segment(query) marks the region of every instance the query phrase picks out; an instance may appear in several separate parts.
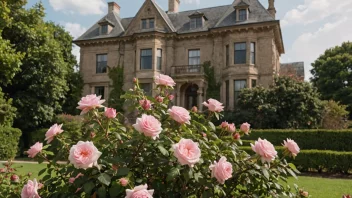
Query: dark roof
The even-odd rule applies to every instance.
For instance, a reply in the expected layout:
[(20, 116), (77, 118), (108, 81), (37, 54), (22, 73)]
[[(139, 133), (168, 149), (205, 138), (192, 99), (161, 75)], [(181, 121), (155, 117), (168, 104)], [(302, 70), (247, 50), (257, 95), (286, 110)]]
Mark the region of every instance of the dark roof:
[[(271, 21), (275, 20), (270, 14), (262, 5), (258, 0), (235, 0), (231, 5), (227, 5), (207, 8), (195, 10), (186, 11), (175, 13), (168, 13), (164, 11), (159, 7), (155, 1), (151, 1), (155, 6), (158, 11), (172, 32), (176, 32), (180, 34), (185, 33), (198, 32), (207, 31), (212, 28), (231, 26), (239, 25), (262, 22)], [(125, 31), (133, 19), (134, 18), (125, 18), (121, 19), (115, 12), (111, 12), (101, 19), (89, 29), (80, 37), (76, 41), (83, 40), (94, 39), (123, 36)], [(240, 22), (236, 21), (235, 6), (244, 4), (242, 3), (249, 5), (250, 14), (248, 20)], [(195, 13), (202, 13), (207, 19), (201, 28), (193, 29), (190, 28), (190, 20), (189, 16)], [(99, 35), (99, 23), (101, 20), (105, 20), (114, 25), (113, 30), (107, 35)]]

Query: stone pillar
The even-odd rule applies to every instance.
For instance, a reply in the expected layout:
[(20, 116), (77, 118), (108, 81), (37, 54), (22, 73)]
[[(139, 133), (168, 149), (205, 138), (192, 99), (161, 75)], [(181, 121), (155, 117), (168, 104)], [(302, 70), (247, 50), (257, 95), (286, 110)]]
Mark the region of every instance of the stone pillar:
[(178, 106), (182, 106), (180, 105), (181, 101), (181, 95), (180, 91), (181, 85), (177, 83), (176, 86), (176, 95), (175, 93), (176, 97), (174, 100), (176, 101), (176, 105)]
[(234, 81), (233, 79), (229, 79), (229, 109), (232, 110), (234, 109)]
[(203, 87), (199, 87), (198, 92), (197, 90), (198, 98), (198, 107), (197, 107), (199, 111), (202, 111), (203, 106), (202, 104), (204, 101), (203, 93), (204, 95), (203, 91)]
[(95, 87), (93, 86), (91, 86), (91, 89), (90, 94), (95, 94)]

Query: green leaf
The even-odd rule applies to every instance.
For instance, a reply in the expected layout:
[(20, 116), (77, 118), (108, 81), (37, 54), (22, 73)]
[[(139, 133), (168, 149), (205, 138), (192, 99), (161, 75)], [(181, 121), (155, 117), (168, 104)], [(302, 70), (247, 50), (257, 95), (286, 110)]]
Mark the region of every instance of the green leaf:
[(129, 168), (123, 167), (121, 168), (119, 168), (117, 172), (117, 176), (124, 176), (128, 175), (129, 171)]
[(299, 174), (300, 173), (297, 169), (295, 165), (292, 163), (288, 163), (289, 166), (294, 172)]
[(39, 176), (46, 172), (46, 168), (45, 168), (41, 170), (40, 170), (38, 174), (38, 176)]
[(167, 181), (169, 181), (173, 179), (177, 176), (180, 175), (180, 171), (179, 168), (175, 167), (171, 169), (167, 176)]
[(94, 189), (95, 185), (92, 181), (90, 181), (86, 183), (83, 185), (84, 192), (89, 195), (90, 195), (92, 190)]
[(111, 182), (111, 178), (110, 175), (106, 174), (107, 173), (103, 173), (99, 175), (98, 179), (101, 183), (106, 185), (109, 186)]
[(216, 127), (215, 126), (212, 122), (208, 122), (210, 127), (211, 127), (213, 131), (216, 131)]
[(206, 191), (204, 191), (202, 195), (202, 198), (211, 198), (212, 196), (210, 191), (208, 190)]
[(97, 192), (98, 197), (101, 198), (105, 198), (106, 196), (106, 190), (104, 186), (103, 186), (99, 188)]
[(165, 156), (169, 156), (169, 153), (162, 145), (158, 145), (158, 147), (161, 153)]
[(265, 179), (268, 179), (269, 181), (270, 176), (268, 171), (265, 167), (261, 167), (263, 175), (267, 178)]
[(295, 173), (290, 169), (286, 169), (288, 173), (289, 172), (291, 175), (292, 176), (296, 179), (298, 179)]

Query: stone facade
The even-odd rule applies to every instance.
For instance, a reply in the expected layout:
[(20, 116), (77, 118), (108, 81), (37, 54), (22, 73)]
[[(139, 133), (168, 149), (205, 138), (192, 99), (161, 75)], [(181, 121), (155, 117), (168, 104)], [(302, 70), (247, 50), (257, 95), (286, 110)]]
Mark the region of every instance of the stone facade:
[[(104, 87), (104, 98), (108, 99), (110, 80), (107, 73), (96, 73), (97, 54), (107, 54), (107, 63), (108, 67), (124, 66), (125, 80), (124, 89), (132, 88), (134, 76), (138, 78), (140, 83), (149, 83), (153, 86), (153, 76), (163, 73), (172, 76), (176, 82), (174, 104), (188, 108), (196, 104), (202, 110), (202, 103), (206, 98), (206, 92), (208, 84), (205, 78), (202, 66), (190, 63), (189, 56), (190, 50), (199, 50), (200, 56), (197, 61), (201, 64), (209, 60), (214, 69), (216, 80), (221, 83), (220, 100), (230, 109), (235, 108), (235, 95), (236, 80), (242, 80), (242, 85), (250, 88), (257, 85), (268, 86), (272, 84), (274, 76), (278, 74), (280, 69), (280, 55), (284, 52), (279, 21), (271, 20), (223, 26), (218, 26), (221, 20), (225, 20), (225, 16), (218, 18), (210, 25), (212, 19), (206, 18), (216, 12), (211, 9), (197, 12), (203, 18), (203, 26), (208, 25), (208, 28), (202, 28), (198, 31), (181, 32), (187, 25), (177, 25), (178, 15), (171, 15), (180, 13), (172, 13), (168, 15), (161, 13), (160, 9), (153, 0), (146, 0), (134, 18), (120, 21), (114, 28), (119, 24), (122, 30), (119, 36), (98, 36), (87, 39), (89, 31), (93, 32), (94, 27), (100, 28), (96, 25), (74, 43), (81, 47), (80, 70), (85, 83), (83, 95), (95, 93), (97, 87)], [(152, 49), (152, 69), (141, 69), (141, 49)], [(245, 63), (235, 65), (235, 43), (245, 43)], [(141, 22), (144, 19), (153, 19), (154, 23), (152, 30), (143, 30)], [(157, 69), (157, 49), (162, 49), (161, 70)], [(246, 16), (251, 19), (251, 13), (256, 14), (254, 5), (250, 5)], [(228, 8), (236, 10), (236, 4), (243, 2), (236, 0)], [(179, 0), (170, 0), (169, 3), (179, 3)], [(119, 6), (108, 6), (119, 10)], [(106, 21), (111, 21), (107, 16)], [(269, 16), (271, 14), (264, 9)], [(187, 20), (184, 24), (190, 24)], [(251, 63), (254, 57), (255, 63)], [(113, 16), (117, 16), (118, 11)]]

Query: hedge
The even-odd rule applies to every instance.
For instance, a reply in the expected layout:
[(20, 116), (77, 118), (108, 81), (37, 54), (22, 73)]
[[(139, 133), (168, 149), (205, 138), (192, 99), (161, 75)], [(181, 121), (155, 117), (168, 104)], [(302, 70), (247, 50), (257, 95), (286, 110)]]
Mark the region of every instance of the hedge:
[[(295, 159), (288, 159), (288, 161), (294, 163), (299, 170), (304, 172), (309, 171), (327, 172), (332, 173), (342, 173), (346, 174), (350, 171), (352, 171), (352, 152), (342, 152), (326, 150), (302, 150)], [(250, 146), (241, 146), (240, 148), (244, 150), (250, 154), (254, 154)], [(283, 147), (275, 147), (281, 157), (282, 155)]]
[(249, 136), (243, 136), (242, 139), (245, 140), (256, 140), (259, 138), (266, 139), (276, 146), (282, 145), (283, 141), (288, 138), (295, 140), (298, 144), (302, 150), (309, 150), (313, 149), (322, 150), (345, 151), (352, 151), (352, 146), (351, 142), (352, 138), (352, 130), (291, 130), (280, 130), (272, 129), (270, 130), (253, 130)]
[(18, 149), (18, 144), (21, 134), (21, 130), (15, 128), (0, 126), (0, 138), (1, 142), (0, 147), (0, 160), (5, 160), (12, 159), (16, 156)]

